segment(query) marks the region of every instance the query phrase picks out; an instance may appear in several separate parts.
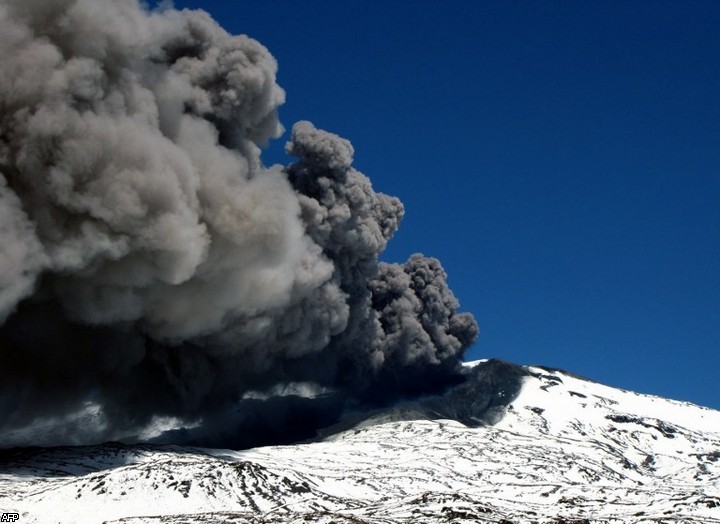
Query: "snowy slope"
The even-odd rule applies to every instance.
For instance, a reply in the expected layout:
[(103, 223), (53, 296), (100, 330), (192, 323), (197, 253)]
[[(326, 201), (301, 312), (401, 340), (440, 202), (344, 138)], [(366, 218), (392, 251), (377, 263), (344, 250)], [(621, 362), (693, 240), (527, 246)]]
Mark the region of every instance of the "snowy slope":
[(443, 397), (429, 398), (347, 420), (318, 442), (240, 451), (121, 445), (6, 451), (2, 457), (0, 480), (0, 510), (21, 512), (20, 522), (122, 522), (126, 523), (187, 522), (467, 522), (520, 523), (653, 522), (720, 523), (720, 412), (684, 403), (615, 389), (552, 370), (487, 361), (468, 368), (470, 379)]

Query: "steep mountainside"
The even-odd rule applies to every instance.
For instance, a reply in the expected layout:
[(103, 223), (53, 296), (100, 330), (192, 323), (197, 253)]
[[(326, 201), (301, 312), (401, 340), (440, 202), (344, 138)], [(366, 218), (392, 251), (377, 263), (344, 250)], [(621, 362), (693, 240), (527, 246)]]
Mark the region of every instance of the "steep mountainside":
[(241, 451), (111, 444), (93, 447), (5, 450), (0, 462), (0, 511), (19, 511), (21, 523), (81, 522), (166, 523), (217, 522), (257, 523), (314, 522), (384, 522), (601, 523), (720, 523), (720, 412), (693, 405), (611, 388), (555, 370), (487, 361), (468, 366), (469, 380), (441, 397), (428, 398), (345, 420), (316, 442)]

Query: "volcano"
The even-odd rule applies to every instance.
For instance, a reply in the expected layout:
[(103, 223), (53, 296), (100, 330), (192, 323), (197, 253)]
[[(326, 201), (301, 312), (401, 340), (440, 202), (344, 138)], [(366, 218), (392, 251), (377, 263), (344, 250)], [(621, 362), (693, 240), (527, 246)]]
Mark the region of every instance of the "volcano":
[(310, 441), (288, 445), (232, 450), (161, 445), (108, 443), (96, 446), (4, 449), (0, 464), (0, 511), (18, 513), (20, 523), (183, 523), (206, 522), (259, 523), (315, 522), (356, 523), (464, 522), (511, 523), (720, 523), (720, 412), (691, 404), (613, 388), (555, 369), (489, 360), (464, 364), (465, 380), (442, 394), (394, 403), (380, 409), (349, 414)]

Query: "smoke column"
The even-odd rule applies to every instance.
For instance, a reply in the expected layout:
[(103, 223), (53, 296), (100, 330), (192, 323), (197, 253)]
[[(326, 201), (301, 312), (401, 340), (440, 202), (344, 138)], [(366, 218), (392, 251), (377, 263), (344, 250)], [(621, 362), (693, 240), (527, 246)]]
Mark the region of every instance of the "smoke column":
[(149, 12), (134, 0), (0, 0), (0, 399), (0, 445), (88, 443), (111, 439), (143, 439), (150, 429), (172, 421), (167, 437), (216, 444), (250, 445), (282, 433), (302, 435), (347, 406), (424, 392), (452, 380), (464, 351), (478, 335), (473, 316), (460, 312), (439, 261), (414, 254), (404, 265), (377, 262), (404, 214), (400, 200), (373, 191), (369, 179), (352, 167), (353, 149), (348, 141), (301, 121), (293, 126), (286, 152), (297, 160), (286, 168), (263, 166), (259, 148), (284, 133), (276, 112), (286, 96), (276, 82), (277, 63), (263, 46), (248, 37), (228, 35), (206, 12), (167, 8)]

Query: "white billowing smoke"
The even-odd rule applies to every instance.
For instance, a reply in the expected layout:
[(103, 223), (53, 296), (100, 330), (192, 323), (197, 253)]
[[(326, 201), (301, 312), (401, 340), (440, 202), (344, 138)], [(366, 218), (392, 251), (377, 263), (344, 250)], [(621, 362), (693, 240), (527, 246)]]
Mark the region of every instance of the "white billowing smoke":
[[(263, 46), (246, 36), (231, 36), (203, 11), (146, 10), (135, 0), (0, 0), (0, 227), (0, 434), (75, 412), (90, 401), (100, 405), (105, 422), (102, 433), (67, 437), (83, 442), (138, 432), (154, 417), (215, 420), (241, 410), (243, 394), (293, 383), (310, 383), (342, 393), (344, 400), (419, 391), (453, 373), (459, 358), (478, 333), (471, 315), (459, 313), (438, 261), (414, 255), (406, 265), (378, 264), (378, 257), (397, 228), (404, 210), (399, 200), (374, 192), (368, 179), (351, 167), (353, 150), (349, 142), (303, 121), (295, 125), (286, 150), (300, 160), (285, 169), (263, 167), (259, 148), (283, 132), (276, 115), (285, 93), (275, 82), (276, 62)], [(245, 425), (258, 419), (232, 415)]]

